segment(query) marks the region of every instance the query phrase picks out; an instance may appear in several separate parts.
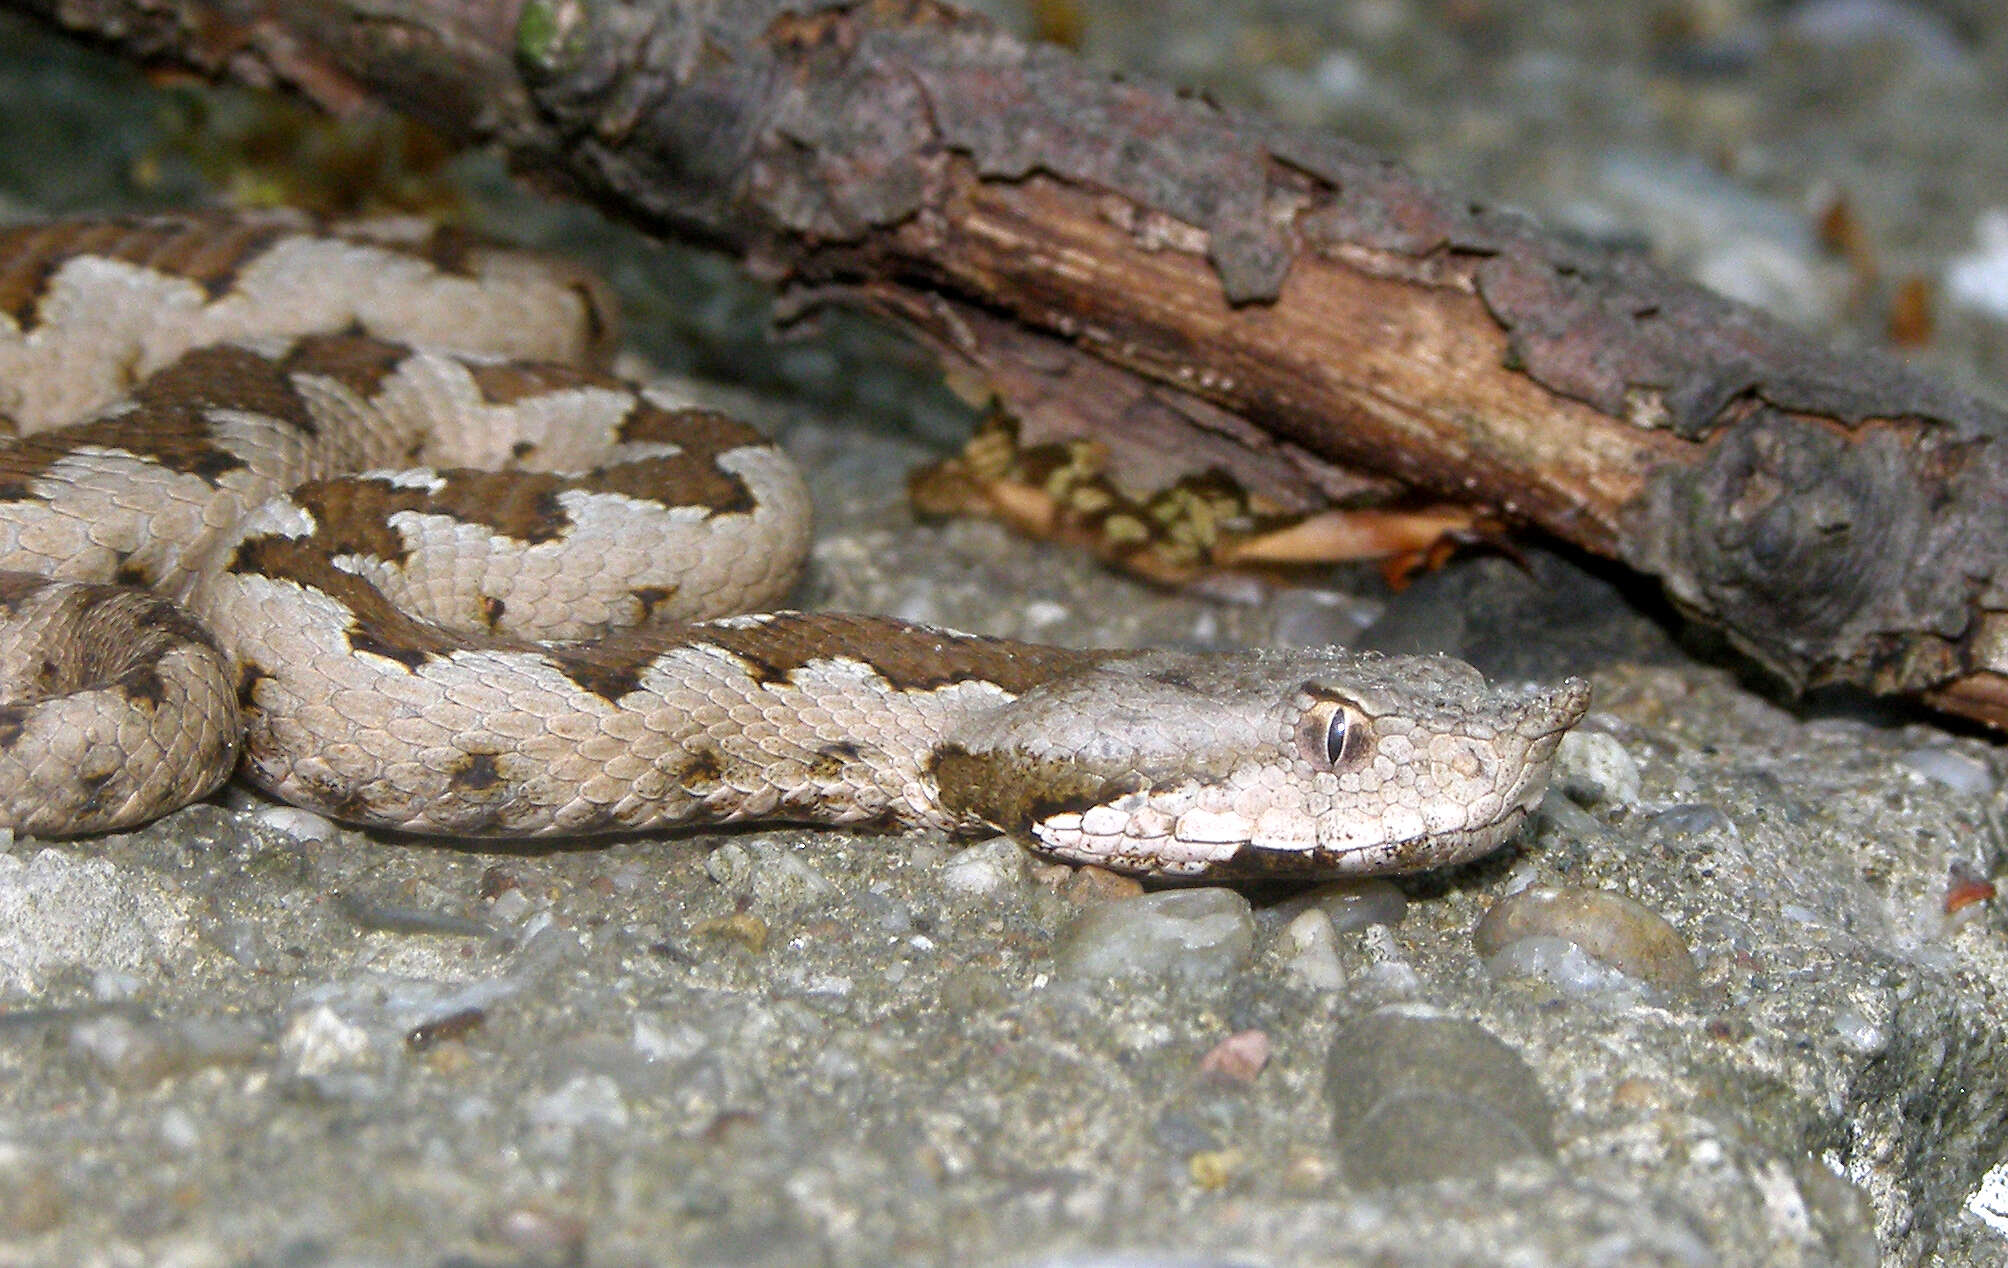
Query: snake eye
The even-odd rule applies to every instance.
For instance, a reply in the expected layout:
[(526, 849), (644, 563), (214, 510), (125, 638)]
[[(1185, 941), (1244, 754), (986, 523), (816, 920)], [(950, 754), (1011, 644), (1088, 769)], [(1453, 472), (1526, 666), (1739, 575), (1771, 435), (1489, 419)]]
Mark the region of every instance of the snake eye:
[(1305, 712), (1298, 728), (1298, 744), (1301, 755), (1315, 767), (1337, 769), (1357, 759), (1369, 742), (1367, 723), (1357, 709), (1340, 701), (1326, 698), (1315, 700)]

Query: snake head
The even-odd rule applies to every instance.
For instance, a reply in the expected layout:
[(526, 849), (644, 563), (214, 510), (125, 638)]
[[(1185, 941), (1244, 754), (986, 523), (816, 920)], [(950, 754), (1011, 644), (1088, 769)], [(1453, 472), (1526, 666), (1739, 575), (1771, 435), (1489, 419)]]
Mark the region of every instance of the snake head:
[(1089, 668), (1043, 683), (963, 723), (935, 753), (932, 769), (944, 804), (973, 821), (1012, 833), (1046, 854), (1127, 872), (1180, 876), (1329, 875), (1411, 871), (1454, 864), (1491, 851), (1512, 836), (1544, 792), (1557, 744), (1588, 707), (1589, 684), (1574, 678), (1534, 696), (1493, 688), (1469, 665), (1444, 657), (1392, 657), (1327, 650), (1199, 656), (1165, 653), (1115, 654)]

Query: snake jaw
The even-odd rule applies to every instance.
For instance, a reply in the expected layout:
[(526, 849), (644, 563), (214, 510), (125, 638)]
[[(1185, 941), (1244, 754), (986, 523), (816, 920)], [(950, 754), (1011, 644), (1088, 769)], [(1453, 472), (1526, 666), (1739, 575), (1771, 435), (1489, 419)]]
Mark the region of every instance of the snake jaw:
[[(1019, 788), (1017, 829), (1041, 850), (1069, 861), (1184, 878), (1411, 872), (1463, 862), (1496, 849), (1514, 836), (1543, 795), (1558, 740), (1588, 708), (1588, 685), (1575, 678), (1529, 699), (1491, 690), (1470, 667), (1439, 658), (1406, 661), (1327, 652), (1222, 658), (1216, 680), (1188, 671), (1158, 701), (1164, 718), (1186, 711), (1192, 748), (1184, 760), (1205, 777), (1144, 772), (1121, 795), (1088, 803), (1079, 794), (1099, 775), (1070, 767), (1056, 757), (1054, 737), (1035, 745), (1040, 776), (1075, 788), (1074, 798), (1027, 815), (1021, 805), (1038, 800)], [(1063, 711), (1028, 698), (1028, 716), (1066, 736)], [(1261, 698), (1251, 678), (1283, 698), (1258, 720), (1235, 702)], [(1221, 730), (1236, 734), (1242, 748), (1231, 756), (1221, 753)], [(1108, 759), (1104, 733), (1091, 749), (1096, 760)], [(1151, 679), (1151, 670), (1130, 665), (1128, 675)]]

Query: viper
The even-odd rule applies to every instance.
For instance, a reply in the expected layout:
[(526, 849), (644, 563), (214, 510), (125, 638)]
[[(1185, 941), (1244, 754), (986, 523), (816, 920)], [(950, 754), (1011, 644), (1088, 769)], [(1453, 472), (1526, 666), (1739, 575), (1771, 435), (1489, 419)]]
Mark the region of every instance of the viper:
[(322, 230), (288, 217), (186, 216), (40, 223), (0, 231), (0, 405), (13, 436), (0, 440), (0, 825), (43, 835), (85, 835), (139, 824), (210, 793), (235, 770), (274, 797), (359, 825), (457, 837), (579, 835), (754, 820), (1007, 833), (1057, 858), (1168, 876), (1393, 872), (1450, 864), (1492, 849), (1512, 834), (1543, 793), (1558, 740), (1585, 712), (1589, 688), (1577, 678), (1534, 694), (1494, 688), (1462, 662), (1324, 650), (1223, 653), (1072, 649), (987, 638), (872, 616), (769, 610), (795, 583), (809, 544), (809, 501), (798, 472), (751, 427), (604, 372), (614, 320), (604, 286), (572, 266), (402, 221)]

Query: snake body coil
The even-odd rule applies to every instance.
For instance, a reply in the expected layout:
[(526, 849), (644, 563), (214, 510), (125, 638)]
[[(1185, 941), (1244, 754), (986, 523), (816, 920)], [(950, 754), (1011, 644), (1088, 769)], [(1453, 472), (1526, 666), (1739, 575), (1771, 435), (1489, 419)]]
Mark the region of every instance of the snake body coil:
[(1173, 875), (1409, 870), (1466, 859), (1503, 841), (1542, 792), (1555, 743), (1587, 706), (1579, 680), (1530, 698), (1494, 692), (1460, 662), (1320, 652), (1199, 655), (1066, 649), (996, 640), (871, 617), (758, 610), (786, 596), (808, 547), (808, 500), (794, 468), (748, 427), (595, 371), (612, 322), (599, 284), (565, 266), (424, 230), (309, 231), (290, 221), (196, 218), (55, 223), (0, 232), (0, 407), (21, 434), (0, 441), (0, 825), (52, 835), (132, 826), (209, 792), (235, 768), (271, 794), (354, 823), (469, 837), (578, 834), (758, 819), (1007, 832), (1062, 858)]

